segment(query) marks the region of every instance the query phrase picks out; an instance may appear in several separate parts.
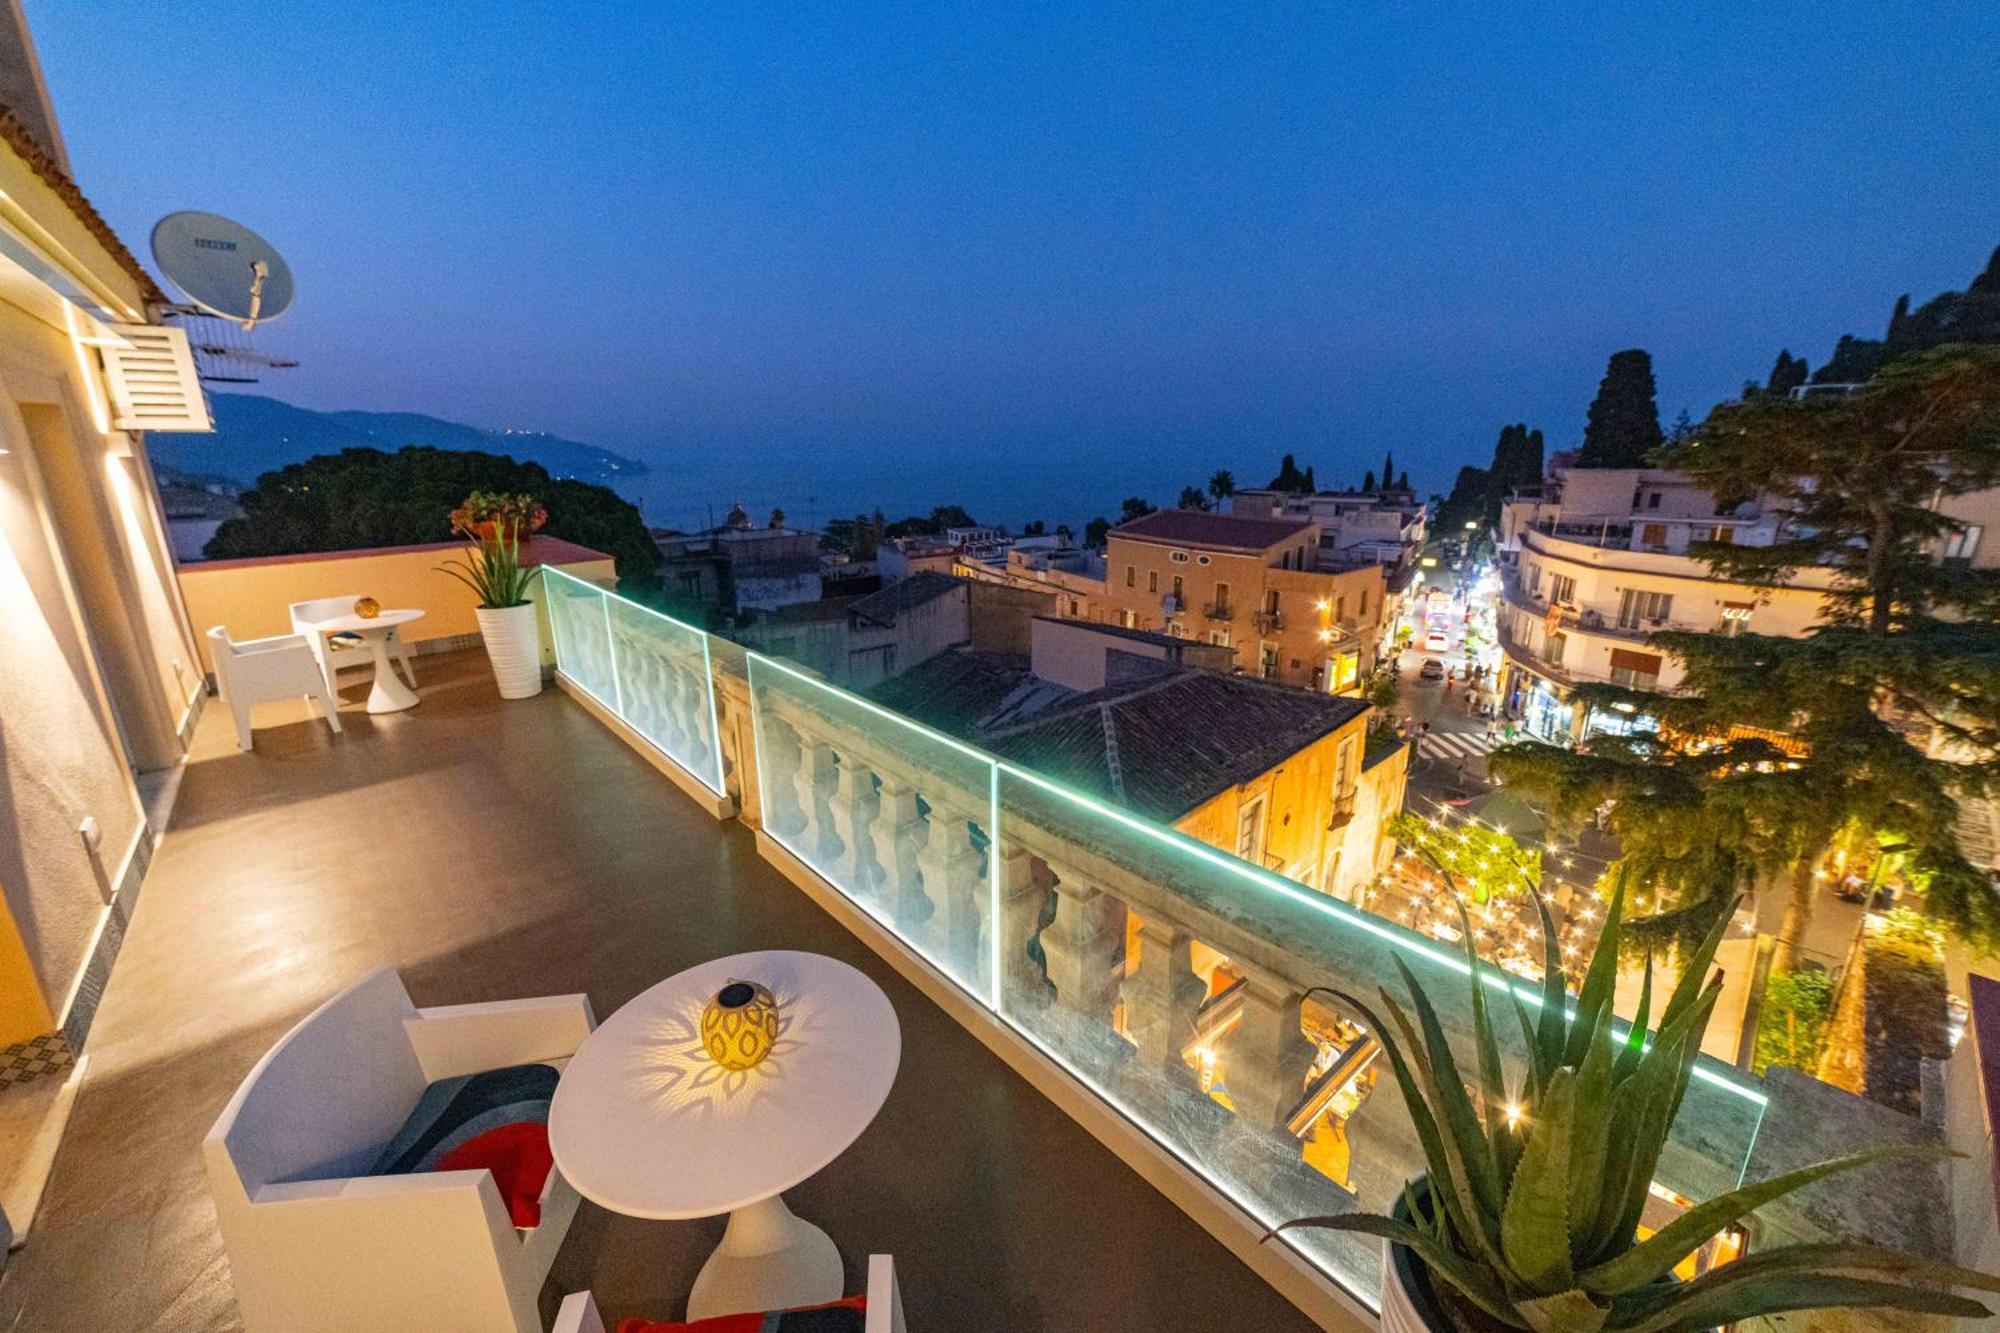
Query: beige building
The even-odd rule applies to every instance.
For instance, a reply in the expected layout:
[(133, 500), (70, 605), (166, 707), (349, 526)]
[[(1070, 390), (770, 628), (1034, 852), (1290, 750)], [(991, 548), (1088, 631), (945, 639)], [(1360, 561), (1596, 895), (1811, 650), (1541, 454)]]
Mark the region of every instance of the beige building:
[(1232, 647), (1242, 673), (1335, 693), (1354, 692), (1373, 665), (1384, 613), (1385, 585), (1381, 568), (1372, 564), (1329, 573), (1318, 568), (1320, 528), (1310, 520), (1172, 510), (1157, 512), (1112, 529), (1107, 542), (1104, 608), (1114, 623)]
[[(8, 105), (0, 108), (0, 619), (7, 626), (0, 661), (0, 971), (0, 1048), (81, 1049), (140, 890), (154, 844), (145, 798), (182, 758), (203, 691), (203, 673), (178, 590), (144, 435), (128, 427), (134, 411), (113, 365), (141, 339), (175, 352), (174, 336), (148, 326), (150, 306), (162, 299), (148, 276), (71, 180), (64, 148), (16, 6), (0, 10)], [(183, 358), (184, 416), (179, 429), (206, 428), (206, 412)]]

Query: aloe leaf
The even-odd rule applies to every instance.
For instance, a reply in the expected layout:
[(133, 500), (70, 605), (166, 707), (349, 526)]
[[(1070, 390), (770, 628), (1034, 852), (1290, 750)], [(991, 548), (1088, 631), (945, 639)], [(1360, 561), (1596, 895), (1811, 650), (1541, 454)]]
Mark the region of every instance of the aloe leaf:
[(1645, 1050), (1654, 977), (1653, 955), (1650, 947), (1646, 953), (1641, 995), (1633, 1022), (1614, 1069), (1614, 1079), (1623, 1080), (1635, 1070)]
[(1708, 980), (1707, 974), (1741, 898), (1734, 898), (1719, 915), (1708, 934), (1687, 961), (1662, 1013), (1662, 1025), (1666, 1023), (1684, 1007), (1692, 1003)]
[(1609, 1022), (1600, 1024), (1577, 1076), (1567, 1183), (1569, 1241), (1573, 1260), (1588, 1255), (1587, 1246), (1594, 1228), (1608, 1148), (1612, 1104), (1611, 1097), (1616, 1046)]
[(1655, 1062), (1653, 1079), (1648, 1082), (1644, 1092), (1646, 1111), (1639, 1130), (1631, 1174), (1625, 1182), (1625, 1202), (1613, 1233), (1615, 1244), (1626, 1245), (1634, 1235), (1679, 1105), (1679, 1089), (1683, 1089), (1698, 1053), (1701, 1035), (1720, 993), (1720, 982), (1705, 988), (1691, 1009), (1679, 1017), (1641, 1063)]
[[(1484, 1146), (1476, 1121), (1471, 1120), (1468, 1102), (1464, 1112), (1469, 1126), (1461, 1135), (1447, 1118), (1440, 1078), (1423, 1054), (1423, 1046), (1409, 1018), (1385, 989), (1380, 992), (1390, 1015), (1402, 1033), (1409, 1052), (1410, 1065), (1424, 1089), (1425, 1101), (1435, 1125), (1434, 1141), (1445, 1166), (1444, 1190), (1438, 1191), (1438, 1181), (1433, 1181), (1434, 1192), (1442, 1192), (1453, 1207), (1452, 1221), (1462, 1235), (1496, 1270), (1506, 1271), (1497, 1233), (1499, 1202), (1487, 1207), (1473, 1181), (1467, 1153), (1482, 1154)], [(1461, 1103), (1466, 1101), (1462, 1084), (1453, 1082)]]
[(1992, 1312), (1976, 1301), (1934, 1289), (1908, 1287), (1891, 1282), (1829, 1274), (1780, 1275), (1703, 1298), (1673, 1300), (1636, 1322), (1616, 1324), (1621, 1333), (1664, 1333), (1668, 1329), (1713, 1327), (1771, 1314), (1830, 1308), (1859, 1309), (1884, 1307), (1959, 1318), (1984, 1318)]
[(1500, 1058), (1486, 1002), (1483, 964), (1478, 954), (1467, 910), (1462, 899), (1456, 902), (1470, 975), (1471, 1013), (1474, 1029), (1481, 1098), (1480, 1108), (1491, 1157), (1494, 1162), (1498, 1183), (1504, 1188), (1518, 1159), (1519, 1144), (1509, 1125), (1505, 1108), (1507, 1100)]
[(1586, 1293), (1573, 1289), (1543, 1297), (1516, 1300), (1515, 1305), (1534, 1333), (1595, 1333), (1602, 1328), (1610, 1311), (1608, 1307), (1594, 1302)]
[(1707, 1272), (1687, 1283), (1656, 1283), (1615, 1300), (1619, 1314), (1641, 1319), (1677, 1300), (1703, 1299), (1745, 1284), (1766, 1281), (1778, 1275), (1874, 1273), (1891, 1282), (1922, 1285), (1944, 1291), (1960, 1287), (2000, 1293), (2000, 1278), (1946, 1262), (1880, 1246), (1842, 1242), (1788, 1245), (1755, 1253)]
[(1285, 1222), (1268, 1234), (1274, 1234), (1297, 1227), (1354, 1232), (1377, 1236), (1394, 1244), (1405, 1246), (1421, 1257), (1434, 1276), (1443, 1278), (1487, 1315), (1513, 1327), (1523, 1327), (1520, 1318), (1513, 1313), (1505, 1293), (1485, 1270), (1435, 1243), (1430, 1236), (1409, 1223), (1377, 1214), (1353, 1213), (1300, 1218)]
[(1570, 1132), (1575, 1108), (1576, 1078), (1570, 1070), (1557, 1070), (1538, 1108), (1501, 1214), (1501, 1247), (1508, 1263), (1524, 1285), (1544, 1294), (1564, 1291), (1574, 1284), (1568, 1226)]
[[(1470, 1246), (1477, 1248), (1480, 1254), (1498, 1262), (1497, 1243), (1483, 1217), (1477, 1216), (1477, 1203), (1451, 1150), (1446, 1146), (1447, 1132), (1437, 1121), (1425, 1092), (1430, 1080), (1428, 1070), (1413, 1069), (1411, 1059), (1420, 1059), (1415, 1033), (1387, 990), (1378, 992), (1394, 1021), (1394, 1027), (1356, 996), (1335, 989), (1333, 993), (1361, 1014), (1387, 1052), (1406, 1108), (1422, 1145), (1438, 1209)], [(1403, 1043), (1397, 1040), (1398, 1029), (1403, 1035)]]
[(1662, 1277), (1707, 1240), (1762, 1206), (1828, 1176), (1887, 1160), (1938, 1160), (1950, 1155), (1949, 1151), (1933, 1145), (1906, 1145), (1844, 1156), (1778, 1176), (1699, 1203), (1642, 1242), (1615, 1258), (1579, 1273), (1578, 1284), (1598, 1295), (1617, 1296), (1636, 1291)]
[(1589, 1034), (1586, 1027), (1593, 1014), (1599, 1022), (1609, 1011), (1615, 989), (1619, 938), (1622, 934), (1622, 918), (1626, 871), (1622, 868), (1606, 914), (1606, 921), (1578, 994), (1578, 1021), (1571, 1031), (1562, 1062), (1578, 1066), (1586, 1052)]
[(1503, 1201), (1496, 1165), (1484, 1140), (1481, 1127), (1440, 1020), (1430, 1000), (1400, 956), (1393, 957), (1405, 983), (1421, 1026), (1434, 1086), (1431, 1093), (1441, 1122), (1460, 1148), (1469, 1182), (1484, 1214), (1497, 1217)]
[(1613, 1087), (1606, 1127), (1606, 1154), (1598, 1176), (1598, 1184), (1584, 1244), (1577, 1252), (1577, 1261), (1583, 1264), (1613, 1249), (1617, 1220), (1623, 1210), (1625, 1182), (1630, 1179), (1632, 1165), (1638, 1153), (1638, 1134), (1644, 1119), (1644, 1084), (1636, 1078)]

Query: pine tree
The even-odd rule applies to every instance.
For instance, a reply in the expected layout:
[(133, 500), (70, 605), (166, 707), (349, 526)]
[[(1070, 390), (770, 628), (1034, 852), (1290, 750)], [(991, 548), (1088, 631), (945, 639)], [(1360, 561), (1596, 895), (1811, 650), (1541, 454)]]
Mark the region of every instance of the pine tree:
[(1827, 621), (1799, 638), (1664, 631), (1649, 642), (1680, 660), (1684, 678), (1672, 695), (1640, 695), (1610, 686), (1580, 686), (1576, 697), (1586, 708), (1617, 705), (1659, 718), (1665, 735), (1698, 739), (1695, 745), (1597, 738), (1579, 755), (1550, 750), (1495, 755), (1494, 771), (1580, 808), (1644, 793), (1642, 768), (1672, 769), (1690, 782), (1677, 822), (1688, 855), (1702, 839), (1729, 838), (1740, 865), (1790, 869), (1780, 966), (1789, 966), (1811, 922), (1820, 888), (1816, 872), (1830, 847), (1843, 840), (1901, 841), (1909, 874), (1931, 913), (1976, 947), (2000, 944), (2000, 898), (1984, 870), (1968, 861), (1956, 840), (1957, 799), (2000, 782), (2000, 584), (1989, 572), (1949, 568), (1933, 558), (1938, 541), (1963, 527), (1937, 513), (1936, 500), (2000, 485), (2000, 347), (1949, 346), (1896, 361), (1853, 397), (1794, 400), (1766, 395), (1717, 407), (1693, 438), (1664, 453), (1661, 463), (1692, 475), (1724, 502), (1765, 495), (1787, 514), (1786, 531), (1769, 547), (1703, 544), (1692, 550), (1719, 579), (1756, 586), (1785, 586), (1802, 567), (1828, 571), (1835, 579)]
[(1768, 379), (1766, 387), (1768, 392), (1781, 396), (1787, 396), (1795, 389), (1806, 384), (1809, 373), (1809, 366), (1803, 358), (1795, 358), (1784, 348), (1779, 354)]
[(1639, 348), (1613, 353), (1588, 414), (1578, 465), (1584, 468), (1634, 468), (1647, 466), (1650, 455), (1663, 443), (1656, 401), (1656, 388), (1649, 354)]

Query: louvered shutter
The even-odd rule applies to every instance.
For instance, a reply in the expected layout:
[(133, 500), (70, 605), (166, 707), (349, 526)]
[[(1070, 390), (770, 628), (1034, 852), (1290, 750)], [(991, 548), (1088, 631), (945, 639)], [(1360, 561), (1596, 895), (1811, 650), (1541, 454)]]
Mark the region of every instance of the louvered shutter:
[(214, 428), (185, 330), (175, 327), (152, 325), (115, 325), (110, 328), (125, 345), (104, 344), (100, 347), (112, 399), (115, 427), (122, 430), (172, 432), (211, 432)]

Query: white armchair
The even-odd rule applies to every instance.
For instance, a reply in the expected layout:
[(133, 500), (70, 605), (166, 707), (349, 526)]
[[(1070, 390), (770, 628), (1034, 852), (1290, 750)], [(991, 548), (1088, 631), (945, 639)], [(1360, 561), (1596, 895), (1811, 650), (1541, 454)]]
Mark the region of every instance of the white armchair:
[[(892, 1257), (887, 1255), (873, 1255), (869, 1257), (864, 1333), (906, 1333), (903, 1310)], [(607, 1333), (608, 1328), (589, 1291), (570, 1294), (562, 1303), (550, 1333)]]
[(203, 1143), (206, 1168), (245, 1326), (252, 1333), (325, 1333), (361, 1329), (418, 1333), (540, 1333), (538, 1295), (580, 1199), (552, 1167), (542, 1194), (539, 1225), (517, 1230), (490, 1171), (466, 1170), (380, 1176), (364, 1175), (433, 1081), (514, 1064), (565, 1060), (595, 1025), (586, 996), (572, 995), (417, 1010), (394, 969), (383, 967), (319, 1007), (279, 1040), (246, 1077)]
[[(372, 665), (373, 656), (364, 643), (340, 643), (322, 626), (325, 622), (353, 615), (357, 597), (345, 596), (314, 599), (290, 604), (289, 611), (293, 632), (306, 637), (320, 665), (330, 692), (337, 692), (337, 673), (344, 667)], [(412, 689), (417, 687), (410, 647), (393, 626), (384, 633), (390, 658)]]
[(241, 750), (253, 749), (251, 718), (256, 704), (294, 699), (302, 695), (318, 706), (334, 733), (341, 731), (336, 697), (306, 638), (298, 635), (285, 635), (238, 642), (231, 639), (225, 627), (215, 626), (206, 633), (220, 694), (233, 716)]

